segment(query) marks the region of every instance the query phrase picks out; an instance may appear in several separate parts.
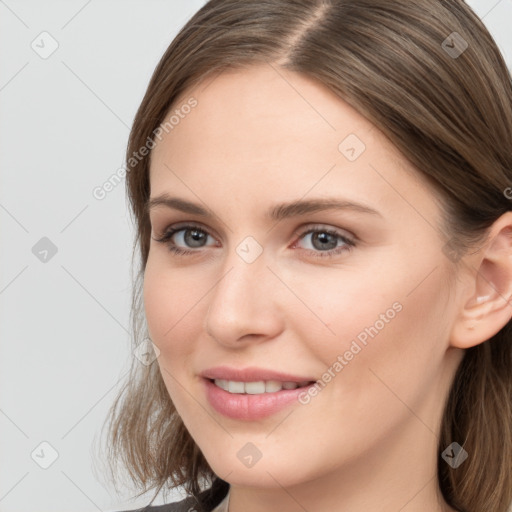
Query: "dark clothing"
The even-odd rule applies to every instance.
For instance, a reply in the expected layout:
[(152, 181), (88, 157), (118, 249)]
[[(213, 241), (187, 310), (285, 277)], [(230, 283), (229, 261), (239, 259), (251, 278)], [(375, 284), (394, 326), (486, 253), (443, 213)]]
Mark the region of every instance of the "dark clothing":
[(229, 484), (223, 480), (215, 479), (210, 488), (202, 492), (197, 496), (190, 496), (181, 501), (157, 506), (149, 506), (139, 509), (121, 512), (211, 512), (225, 497), (229, 490)]

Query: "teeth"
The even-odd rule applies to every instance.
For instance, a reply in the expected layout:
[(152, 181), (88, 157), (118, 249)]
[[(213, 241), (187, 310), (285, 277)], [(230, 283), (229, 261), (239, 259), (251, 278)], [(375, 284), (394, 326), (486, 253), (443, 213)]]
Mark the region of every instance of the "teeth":
[(282, 389), (282, 383), (278, 381), (266, 381), (265, 384), (265, 392), (276, 392), (281, 390)]
[(308, 385), (308, 381), (304, 381), (299, 383), (294, 382), (266, 381), (247, 382), (231, 381), (220, 379), (215, 379), (214, 382), (217, 386), (228, 392), (236, 394), (257, 394), (277, 392), (283, 390), (291, 390)]
[(245, 389), (244, 382), (228, 381), (228, 391), (231, 393), (244, 393)]
[(260, 381), (256, 382), (250, 382), (244, 383), (246, 384), (242, 383), (242, 393), (244, 392), (243, 389), (245, 386), (245, 392), (249, 394), (258, 394), (265, 393), (266, 389), (266, 386), (264, 381)]

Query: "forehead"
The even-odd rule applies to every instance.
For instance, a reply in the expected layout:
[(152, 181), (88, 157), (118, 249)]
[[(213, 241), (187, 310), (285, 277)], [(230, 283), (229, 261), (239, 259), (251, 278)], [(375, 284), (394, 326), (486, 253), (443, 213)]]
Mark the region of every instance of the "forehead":
[[(348, 104), (317, 81), (307, 76), (269, 65), (258, 65), (251, 67), (226, 71), (207, 78), (194, 87), (181, 94), (166, 117), (183, 110), (190, 110), (189, 114), (181, 115), (179, 120), (174, 115), (174, 122), (179, 121), (165, 136), (169, 145), (178, 144), (191, 138), (235, 144), (271, 148), (295, 141), (316, 143), (320, 137), (325, 139), (324, 150), (333, 145), (341, 136), (349, 131), (356, 133), (363, 139), (368, 132), (376, 131), (376, 127)], [(197, 104), (192, 110), (185, 106), (193, 98)], [(334, 148), (336, 157), (340, 155), (335, 144)]]
[[(350, 192), (361, 199), (370, 196), (377, 202), (397, 202), (397, 187), (407, 194), (425, 194), (425, 184), (409, 163), (379, 129), (350, 105), (314, 79), (269, 65), (226, 71), (208, 78), (181, 94), (166, 117), (175, 114), (173, 128), (165, 133), (152, 152), (150, 177), (152, 196), (173, 189), (192, 199), (191, 191), (221, 194), (230, 190), (238, 196), (266, 198), (273, 194), (284, 200), (300, 197), (310, 190), (321, 193), (337, 189)], [(182, 108), (192, 102), (196, 102), (194, 108)], [(236, 200), (232, 193), (227, 198)]]

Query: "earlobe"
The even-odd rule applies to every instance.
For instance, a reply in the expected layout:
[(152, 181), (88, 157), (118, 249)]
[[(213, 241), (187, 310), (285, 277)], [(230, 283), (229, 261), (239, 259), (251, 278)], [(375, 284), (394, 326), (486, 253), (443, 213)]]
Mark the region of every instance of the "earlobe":
[(460, 313), (454, 324), (450, 338), (451, 346), (459, 348), (469, 348), (484, 342), (492, 337), (502, 329), (512, 318), (512, 212), (506, 212), (492, 226), (485, 244), (477, 254), (472, 254), (467, 263), (472, 272), (470, 274), (471, 283), (468, 287), (468, 293), (462, 297)]

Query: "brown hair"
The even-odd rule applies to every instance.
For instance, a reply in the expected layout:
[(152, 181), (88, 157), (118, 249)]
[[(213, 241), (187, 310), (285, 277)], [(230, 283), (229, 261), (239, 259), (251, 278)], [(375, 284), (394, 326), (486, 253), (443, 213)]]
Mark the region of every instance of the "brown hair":
[[(142, 305), (142, 282), (149, 249), (150, 225), (145, 206), (150, 192), (149, 179), (150, 157), (133, 159), (152, 137), (178, 98), (204, 78), (227, 69), (264, 63), (298, 72), (318, 80), (376, 125), (433, 186), (442, 207), (447, 256), (456, 266), (466, 251), (484, 240), (492, 223), (512, 206), (503, 191), (512, 184), (512, 80), (499, 49), (483, 23), (463, 0), (210, 0), (186, 23), (167, 49), (156, 68), (133, 123), (126, 155), (129, 165), (126, 186), (137, 228), (133, 257), (139, 248), (138, 272), (133, 284), (132, 316), (134, 349), (147, 335)], [(439, 454), (455, 440), (470, 454), (468, 460), (454, 470), (439, 457), (438, 472), (439, 486), (448, 504), (462, 512), (505, 512), (512, 500), (512, 327), (510, 321), (499, 333), (481, 344), (467, 350), (453, 380), (440, 429)], [(194, 496), (210, 478), (215, 486), (220, 483), (184, 426), (171, 401), (156, 363), (146, 366), (134, 358), (130, 374), (109, 413), (108, 454), (111, 469), (122, 461), (134, 483), (145, 491), (182, 485)]]

